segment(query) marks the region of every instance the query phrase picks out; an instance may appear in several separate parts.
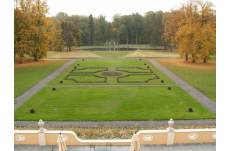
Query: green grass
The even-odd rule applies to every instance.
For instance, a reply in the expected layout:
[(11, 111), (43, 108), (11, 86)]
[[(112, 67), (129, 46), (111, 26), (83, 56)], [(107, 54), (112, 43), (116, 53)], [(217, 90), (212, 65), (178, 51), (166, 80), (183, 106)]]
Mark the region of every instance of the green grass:
[[(60, 82), (60, 81), (64, 81), (61, 85), (94, 85), (94, 84), (99, 85), (105, 84), (109, 85), (113, 84), (114, 85), (123, 84), (121, 85), (134, 84), (158, 84), (162, 85), (167, 84), (175, 84), (174, 82), (159, 70), (151, 64), (148, 60), (142, 59), (143, 60), (135, 59), (129, 59), (125, 60), (121, 59), (122, 60), (87, 60), (81, 61), (83, 60), (78, 60), (74, 63), (68, 68), (66, 69), (48, 84), (49, 85), (60, 85)], [(104, 76), (101, 74), (107, 71), (101, 71), (106, 69), (95, 69), (75, 70), (77, 69), (81, 69), (84, 67), (93, 67), (91, 66), (100, 67), (107, 67), (109, 72), (110, 71), (119, 72), (123, 74), (120, 76)], [(101, 72), (93, 73), (88, 73), (86, 77), (82, 73), (83, 76), (72, 76), (77, 74), (80, 75), (80, 71), (81, 72), (93, 72), (95, 71), (99, 71)], [(117, 81), (117, 77), (123, 77), (130, 74), (132, 74), (133, 75), (128, 77), (122, 78), (120, 78), (120, 81), (128, 81), (125, 83), (118, 83)], [(72, 75), (67, 78), (70, 79), (74, 79), (79, 82), (82, 82), (80, 83), (76, 83), (75, 81), (71, 80), (64, 80), (64, 78), (68, 75)], [(98, 78), (92, 75), (95, 75), (101, 77), (105, 77), (107, 78), (107, 82), (96, 82), (99, 81), (104, 81), (104, 79), (102, 78)], [(159, 78), (160, 79), (155, 79), (148, 81), (148, 83), (144, 82), (150, 79), (157, 77), (155, 76), (156, 74)], [(140, 72), (138, 73), (128, 73), (124, 71), (133, 72)], [(138, 67), (142, 69), (134, 68), (127, 68), (129, 67), (133, 66), (131, 67)], [(121, 71), (116, 71), (116, 67), (120, 67), (121, 68), (117, 68)], [(86, 82), (82, 83), (84, 81), (93, 81), (90, 83)], [(151, 73), (149, 69), (150, 69), (155, 73)], [(161, 80), (164, 80), (164, 83), (161, 83)], [(135, 75), (133, 74), (143, 74), (141, 75)], [(144, 75), (146, 74), (153, 74), (151, 75)], [(73, 73), (69, 73), (72, 71), (73, 69)], [(139, 73), (141, 72), (147, 72), (145, 73)], [(131, 81), (135, 81), (136, 82), (131, 82)], [(149, 68), (146, 67), (149, 66)], [(73, 68), (76, 67), (76, 69)]]
[[(214, 67), (213, 68), (209, 67), (211, 64), (212, 63), (202, 63), (198, 64), (198, 62), (192, 66), (180, 66), (176, 64), (173, 61), (172, 63), (168, 61), (168, 62), (165, 60), (155, 60), (165, 67), (177, 75), (185, 81), (206, 95), (211, 99), (215, 101), (216, 101), (216, 68)], [(200, 68), (201, 65), (206, 66), (204, 68)], [(214, 62), (217, 60), (215, 59), (209, 62)], [(198, 68), (195, 67), (197, 64)], [(208, 67), (206, 67), (207, 64)]]
[[(119, 86), (103, 87), (97, 86), (93, 87), (85, 86), (80, 87), (56, 87), (56, 91), (52, 91), (52, 87), (46, 87), (42, 89), (20, 107), (14, 112), (14, 120), (35, 120), (42, 119), (45, 121), (73, 121), (71, 120), (80, 121), (107, 121), (140, 120), (169, 120), (170, 118), (177, 119), (192, 119), (215, 118), (215, 116), (206, 109), (199, 103), (181, 88), (177, 86), (172, 86), (172, 90), (168, 90), (166, 86), (154, 86), (150, 87), (144, 86)], [(194, 108), (194, 112), (187, 112), (190, 107)], [(35, 109), (35, 113), (30, 113), (29, 109)]]
[(41, 60), (37, 62), (33, 62), (22, 64), (16, 64), (14, 68), (14, 98), (15, 98), (21, 94), (35, 84), (50, 74), (57, 69), (69, 61), (67, 60)]
[(82, 66), (115, 66), (113, 67), (120, 66), (144, 66), (144, 63), (146, 63), (146, 66), (152, 66), (152, 65), (148, 60), (144, 59), (141, 60), (137, 59), (121, 59), (115, 60), (112, 59), (108, 60), (87, 60), (81, 61), (83, 60), (78, 60), (70, 66), (73, 67), (78, 66), (79, 63), (81, 67)]

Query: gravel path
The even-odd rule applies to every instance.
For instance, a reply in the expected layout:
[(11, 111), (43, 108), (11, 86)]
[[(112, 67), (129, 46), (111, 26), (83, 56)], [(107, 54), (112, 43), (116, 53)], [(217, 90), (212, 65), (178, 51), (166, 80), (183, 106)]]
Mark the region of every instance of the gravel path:
[(45, 84), (47, 84), (52, 80), (58, 75), (62, 72), (73, 63), (77, 60), (75, 59), (71, 59), (71, 60), (61, 67), (43, 79), (37, 83), (33, 86), (31, 87), (26, 91), (14, 99), (14, 112), (17, 109), (25, 102), (41, 89), (47, 85)]
[[(168, 120), (160, 120), (156, 121), (44, 121), (44, 126), (46, 126), (53, 127), (51, 126), (58, 127), (62, 126), (67, 127), (134, 127), (138, 124), (140, 127), (144, 127), (163, 126), (168, 126)], [(174, 120), (174, 125), (177, 126), (202, 125), (216, 125), (216, 119), (198, 119), (196, 120)], [(38, 121), (14, 121), (14, 126), (29, 126), (38, 127)]]
[(215, 115), (216, 115), (216, 102), (213, 101), (206, 96), (195, 88), (183, 80), (167, 69), (165, 68), (154, 60), (155, 59), (148, 59), (149, 61), (150, 62), (171, 79), (178, 85), (180, 86), (194, 98), (199, 102), (212, 113)]

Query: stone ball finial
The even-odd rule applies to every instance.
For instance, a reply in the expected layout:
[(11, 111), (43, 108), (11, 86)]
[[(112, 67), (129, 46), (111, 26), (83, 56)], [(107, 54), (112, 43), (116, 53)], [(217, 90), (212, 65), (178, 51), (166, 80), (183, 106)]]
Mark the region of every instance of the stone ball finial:
[(43, 127), (44, 125), (44, 123), (41, 118), (38, 123), (39, 128), (40, 127), (39, 131), (42, 132), (46, 131), (45, 130)]

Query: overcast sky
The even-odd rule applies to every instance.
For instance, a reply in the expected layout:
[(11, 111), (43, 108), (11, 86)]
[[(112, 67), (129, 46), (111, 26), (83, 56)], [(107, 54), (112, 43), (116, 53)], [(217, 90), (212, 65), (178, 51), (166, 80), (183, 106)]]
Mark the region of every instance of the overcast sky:
[[(172, 8), (176, 8), (180, 7), (182, 3), (187, 3), (187, 0), (114, 0), (116, 1), (108, 0), (47, 0), (47, 3), (50, 8), (49, 13), (51, 13), (47, 16), (54, 16), (59, 12), (64, 12), (68, 14), (69, 15), (85, 15), (89, 16), (92, 13), (93, 17), (97, 17), (101, 14), (105, 16), (107, 21), (111, 22), (114, 14), (119, 13), (123, 15), (127, 15), (138, 12), (143, 16), (145, 12), (150, 11), (156, 11), (160, 10), (164, 11), (168, 11)], [(216, 5), (215, 0), (209, 0), (212, 2)]]

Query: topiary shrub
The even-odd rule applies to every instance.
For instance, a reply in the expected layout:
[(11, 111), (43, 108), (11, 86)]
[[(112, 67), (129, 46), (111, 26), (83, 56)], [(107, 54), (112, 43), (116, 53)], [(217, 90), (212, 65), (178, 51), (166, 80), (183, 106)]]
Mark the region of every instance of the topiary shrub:
[(75, 67), (74, 67), (75, 69), (77, 68)]
[(84, 59), (81, 60), (84, 61)]
[(78, 66), (80, 65), (79, 63)]
[(168, 90), (171, 90), (171, 87), (168, 87)]
[(146, 67), (149, 68), (149, 66)]
[(30, 109), (30, 113), (34, 113), (34, 109)]
[(143, 64), (146, 65), (146, 63)]
[(63, 83), (63, 81), (60, 81), (60, 83)]
[(161, 80), (161, 83), (164, 83), (164, 80)]
[(141, 60), (140, 58), (139, 60)]
[(193, 109), (191, 108), (188, 109), (189, 112), (193, 112)]
[(55, 87), (51, 89), (54, 91), (57, 89)]

